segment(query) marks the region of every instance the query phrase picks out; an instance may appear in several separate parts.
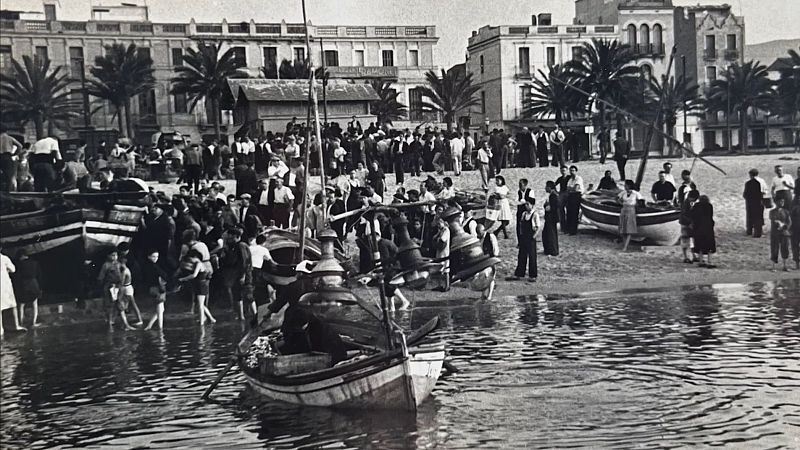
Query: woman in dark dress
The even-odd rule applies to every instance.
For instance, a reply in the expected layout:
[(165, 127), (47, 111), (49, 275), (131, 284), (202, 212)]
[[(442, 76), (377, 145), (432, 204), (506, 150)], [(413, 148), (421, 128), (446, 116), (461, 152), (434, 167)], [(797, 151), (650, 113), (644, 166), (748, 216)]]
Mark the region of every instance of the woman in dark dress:
[(691, 208), (692, 235), (694, 239), (694, 245), (693, 252), (700, 255), (700, 267), (712, 268), (717, 267), (711, 263), (711, 254), (716, 253), (716, 245), (714, 228), (713, 207), (707, 195), (701, 195), (696, 204)]
[(16, 264), (16, 271), (13, 275), (13, 283), (19, 308), (19, 322), (23, 325), (25, 305), (31, 304), (32, 308), (32, 327), (38, 327), (38, 300), (41, 296), (40, 282), (41, 276), (41, 272), (40, 267), (37, 261), (31, 258), (26, 253), (21, 253)]
[(550, 256), (557, 256), (559, 253), (559, 248), (557, 228), (559, 221), (559, 205), (559, 197), (555, 189), (555, 183), (552, 181), (547, 181), (545, 190), (548, 195), (544, 205), (544, 224), (542, 232), (542, 239), (544, 254)]
[(374, 189), (375, 193), (382, 197), (384, 193), (385, 189), (385, 177), (384, 173), (381, 169), (377, 161), (373, 161), (372, 166), (367, 176), (368, 182), (370, 186)]

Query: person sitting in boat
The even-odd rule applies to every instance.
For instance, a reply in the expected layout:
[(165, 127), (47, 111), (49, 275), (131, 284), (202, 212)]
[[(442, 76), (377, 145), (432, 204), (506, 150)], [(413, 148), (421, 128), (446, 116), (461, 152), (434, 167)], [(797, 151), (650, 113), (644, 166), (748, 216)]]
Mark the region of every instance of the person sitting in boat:
[(598, 190), (613, 190), (615, 191), (619, 189), (612, 175), (612, 171), (606, 170), (603, 177), (602, 177), (598, 186)]
[(651, 191), (652, 196), (654, 201), (658, 203), (666, 202), (668, 204), (673, 202), (676, 191), (675, 186), (666, 179), (666, 172), (662, 170), (658, 174), (659, 180), (653, 184)]
[(331, 354), (333, 365), (347, 358), (345, 345), (338, 333), (326, 322), (314, 314), (310, 307), (300, 304), (299, 300), (306, 293), (314, 290), (317, 280), (306, 276), (311, 273), (309, 261), (303, 261), (296, 267), (297, 280), (285, 286), (278, 286), (276, 298), (268, 307), (268, 312), (261, 324), (267, 323), (267, 318), (286, 307), (282, 324), (280, 329), (283, 336), (284, 343), (279, 350), (284, 355), (318, 352)]

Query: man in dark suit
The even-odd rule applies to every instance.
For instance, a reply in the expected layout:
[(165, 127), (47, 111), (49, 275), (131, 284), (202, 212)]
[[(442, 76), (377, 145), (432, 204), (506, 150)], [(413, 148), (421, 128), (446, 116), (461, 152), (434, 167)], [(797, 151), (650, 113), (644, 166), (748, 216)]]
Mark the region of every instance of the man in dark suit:
[[(344, 202), (341, 198), (342, 194), (339, 190), (331, 187), (326, 187), (326, 199), (327, 217), (329, 217), (346, 212), (346, 206)], [(338, 239), (340, 248), (346, 237), (346, 232), (345, 227), (347, 222), (346, 219), (342, 219), (332, 222), (331, 223), (331, 229), (336, 232)]]
[(234, 169), (234, 175), (236, 182), (236, 196), (239, 197), (244, 193), (248, 193), (252, 194), (258, 187), (258, 179), (252, 163), (248, 164), (237, 164)]

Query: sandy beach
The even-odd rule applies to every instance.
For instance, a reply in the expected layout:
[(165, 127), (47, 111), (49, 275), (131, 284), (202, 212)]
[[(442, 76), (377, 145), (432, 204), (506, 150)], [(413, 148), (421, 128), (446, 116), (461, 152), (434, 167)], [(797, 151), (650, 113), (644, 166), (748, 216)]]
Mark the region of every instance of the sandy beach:
[[(568, 294), (625, 289), (664, 287), (682, 285), (761, 281), (800, 277), (799, 271), (773, 273), (769, 255), (769, 234), (757, 239), (745, 235), (743, 190), (749, 168), (758, 168), (761, 177), (770, 183), (775, 164), (783, 164), (786, 173), (794, 175), (800, 163), (800, 157), (789, 154), (727, 156), (709, 157), (710, 161), (724, 170), (726, 176), (699, 160), (687, 159), (654, 159), (649, 161), (643, 185), (643, 194), (649, 199), (649, 190), (664, 162), (671, 161), (676, 180), (683, 169), (692, 169), (695, 181), (701, 193), (709, 196), (715, 213), (717, 248), (716, 269), (709, 269), (683, 263), (679, 246), (646, 247), (633, 243), (625, 254), (614, 236), (601, 232), (590, 226), (582, 224), (577, 237), (559, 234), (560, 256), (544, 257), (539, 241), (538, 256), (539, 277), (536, 283), (506, 281), (502, 278), (512, 274), (516, 264), (516, 238), (510, 233), (509, 239), (499, 239), (502, 261), (498, 267), (497, 295)], [(513, 193), (520, 178), (527, 178), (534, 189), (539, 210), (545, 198), (544, 185), (547, 180), (555, 180), (560, 174), (556, 167), (520, 169), (503, 169), (502, 173)], [(596, 159), (576, 164), (587, 187), (590, 183), (597, 185), (606, 169), (618, 176), (615, 161), (608, 160), (603, 166)], [(456, 189), (473, 190), (480, 188), (480, 178), (475, 170), (453, 177)], [(431, 299), (456, 297), (470, 291), (461, 287), (447, 293), (427, 292)], [(625, 169), (629, 177), (634, 178), (639, 165), (639, 161), (630, 161)], [(406, 189), (418, 188), (418, 183), (428, 175), (406, 179)], [(393, 193), (397, 187), (392, 173), (387, 175), (388, 193)], [(510, 231), (516, 225), (512, 221)], [(478, 297), (478, 293), (468, 295)]]
[[(771, 272), (772, 265), (769, 259), (769, 234), (757, 239), (745, 235), (743, 189), (749, 169), (758, 168), (761, 177), (770, 183), (775, 165), (782, 164), (786, 173), (794, 175), (800, 163), (800, 155), (785, 154), (742, 156), (718, 156), (707, 158), (725, 171), (726, 176), (698, 159), (653, 159), (649, 161), (643, 185), (643, 194), (649, 199), (649, 191), (664, 163), (668, 161), (673, 164), (673, 173), (679, 181), (682, 169), (691, 169), (700, 193), (709, 196), (714, 207), (718, 253), (715, 262), (717, 268), (709, 269), (683, 263), (680, 248), (676, 246), (656, 247), (633, 243), (625, 254), (615, 237), (582, 223), (578, 236), (569, 236), (559, 233), (560, 256), (548, 258), (542, 254), (541, 241), (538, 245), (539, 278), (536, 283), (504, 281), (504, 277), (512, 274), (516, 264), (516, 238), (513, 234), (515, 223), (511, 222), (509, 239), (499, 239), (502, 261), (499, 265), (496, 295), (570, 294), (627, 289), (667, 287), (681, 285), (746, 282), (800, 278), (800, 271)], [(556, 167), (547, 168), (503, 169), (502, 174), (511, 190), (515, 192), (519, 178), (527, 178), (535, 193), (540, 214), (545, 195), (544, 187), (546, 180), (555, 180), (560, 174)], [(605, 170), (610, 170), (618, 177), (615, 161), (609, 160), (603, 166), (596, 159), (576, 164), (586, 186), (598, 184)], [(465, 171), (459, 178), (448, 172), (458, 190), (477, 190), (481, 187), (478, 171)], [(463, 295), (480, 296), (456, 285), (451, 292), (441, 293), (430, 291), (425, 294), (429, 299), (444, 299)], [(427, 174), (417, 177), (405, 177), (406, 189), (417, 189)], [(394, 174), (387, 174), (387, 199), (397, 187)], [(639, 161), (630, 161), (625, 169), (629, 177), (634, 178), (639, 165)], [(177, 185), (156, 184), (155, 188), (171, 194), (177, 192)], [(312, 191), (319, 189), (319, 177), (314, 177), (310, 183)], [(234, 181), (225, 180), (226, 192), (235, 190)]]

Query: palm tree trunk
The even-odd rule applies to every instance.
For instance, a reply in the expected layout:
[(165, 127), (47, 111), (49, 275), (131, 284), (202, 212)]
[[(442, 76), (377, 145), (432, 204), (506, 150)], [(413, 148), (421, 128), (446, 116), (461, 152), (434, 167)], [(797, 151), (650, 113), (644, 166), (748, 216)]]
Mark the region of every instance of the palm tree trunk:
[(740, 143), (740, 147), (743, 155), (748, 153), (748, 127), (747, 112), (747, 108), (744, 108), (741, 118)]
[(42, 118), (38, 116), (34, 118), (34, 123), (37, 140), (45, 137), (44, 128), (44, 124)]
[(123, 115), (124, 115), (123, 109), (121, 106), (117, 106), (116, 109), (118, 124), (119, 134), (121, 135), (125, 132), (124, 121)]
[(214, 125), (214, 129), (217, 142), (221, 142), (221, 130), (219, 104), (219, 98), (216, 96), (212, 98), (212, 104)]
[(668, 156), (673, 156), (675, 153), (675, 147), (674, 143), (675, 133), (675, 125), (671, 123), (670, 123), (666, 125), (668, 129), (667, 132), (671, 139), (668, 140)]
[(130, 99), (126, 99), (124, 106), (125, 117), (126, 125), (126, 131), (128, 139), (133, 139), (133, 127), (131, 121), (131, 114), (130, 110), (131, 106), (130, 103)]

